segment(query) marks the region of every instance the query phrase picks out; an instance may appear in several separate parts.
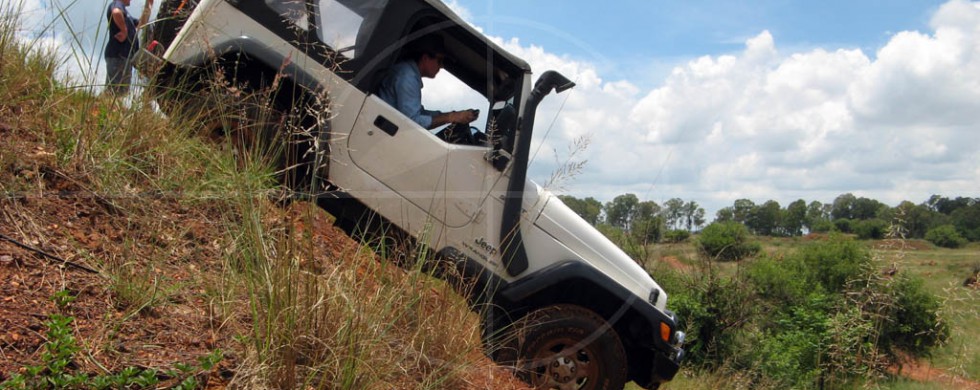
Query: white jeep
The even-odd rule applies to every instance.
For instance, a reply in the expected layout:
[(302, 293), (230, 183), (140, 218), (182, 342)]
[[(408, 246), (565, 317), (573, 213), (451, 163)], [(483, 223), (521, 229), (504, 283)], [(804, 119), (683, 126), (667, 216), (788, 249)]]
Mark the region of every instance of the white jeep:
[[(286, 186), (312, 200), (335, 216), (337, 225), (354, 238), (393, 238), (430, 248), (438, 264), (447, 265), (470, 286), (467, 297), (483, 317), (488, 355), (501, 364), (513, 366), (518, 376), (539, 388), (621, 388), (630, 380), (648, 389), (673, 378), (683, 357), (683, 335), (673, 314), (666, 309), (667, 294), (637, 263), (550, 193), (526, 178), (536, 107), (547, 94), (575, 86), (556, 71), (544, 72), (534, 84), (529, 64), (494, 44), (436, 0), (164, 0), (157, 20), (152, 23), (140, 71), (154, 79), (152, 92), (166, 113), (176, 115), (213, 109), (201, 103), (217, 77), (226, 81), (226, 96), (242, 96), (252, 90), (275, 90), (257, 105), (271, 108), (272, 115), (244, 108), (242, 121), (255, 122), (265, 138), (287, 139), (280, 161)], [(452, 59), (444, 69), (486, 100), (487, 144), (454, 144), (431, 133), (377, 97), (375, 93), (387, 69), (403, 56), (404, 49), (422, 35), (439, 35)], [(296, 121), (301, 131), (283, 135), (286, 120)]]

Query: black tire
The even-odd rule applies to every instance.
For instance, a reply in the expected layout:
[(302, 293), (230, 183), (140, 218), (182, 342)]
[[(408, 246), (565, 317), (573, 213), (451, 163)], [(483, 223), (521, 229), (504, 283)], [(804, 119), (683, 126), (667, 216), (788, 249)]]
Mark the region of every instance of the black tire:
[(618, 335), (605, 320), (591, 310), (575, 305), (554, 305), (533, 311), (514, 324), (508, 338), (496, 355), (498, 361), (513, 365), (519, 378), (539, 389), (584, 389), (588, 390), (611, 389), (622, 389), (627, 379), (627, 365), (625, 351)]

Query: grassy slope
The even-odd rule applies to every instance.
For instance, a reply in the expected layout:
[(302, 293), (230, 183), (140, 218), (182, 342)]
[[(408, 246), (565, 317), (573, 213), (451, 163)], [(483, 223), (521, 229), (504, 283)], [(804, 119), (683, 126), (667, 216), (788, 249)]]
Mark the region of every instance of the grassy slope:
[[(197, 358), (220, 349), (224, 358), (215, 369), (194, 373), (213, 387), (276, 388), (523, 388), (511, 375), (487, 361), (481, 354), (477, 318), (448, 286), (415, 270), (407, 271), (377, 262), (372, 253), (331, 227), (331, 216), (302, 202), (281, 208), (268, 200), (275, 189), (268, 167), (236, 156), (231, 147), (196, 137), (196, 123), (174, 123), (156, 113), (137, 96), (131, 105), (66, 87), (53, 77), (55, 57), (28, 51), (14, 36), (19, 24), (14, 12), (1, 12), (0, 41), (0, 234), (97, 271), (93, 274), (50, 261), (11, 242), (0, 241), (0, 382), (41, 360), (46, 320), (56, 312), (73, 317), (72, 331), (82, 347), (68, 367), (95, 375), (131, 367), (172, 368), (176, 363), (194, 364)], [(53, 304), (49, 297), (65, 289), (77, 299), (66, 307)]]

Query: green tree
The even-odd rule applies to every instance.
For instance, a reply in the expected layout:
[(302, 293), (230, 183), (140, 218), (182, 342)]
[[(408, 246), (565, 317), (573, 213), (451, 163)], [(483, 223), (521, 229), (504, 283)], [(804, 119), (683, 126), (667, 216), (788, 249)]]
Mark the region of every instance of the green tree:
[(616, 197), (611, 201), (606, 204), (604, 209), (606, 216), (606, 221), (609, 225), (628, 231), (630, 230), (632, 221), (638, 205), (640, 201), (635, 194), (627, 193)]
[(812, 232), (817, 231), (816, 227), (819, 225), (824, 225), (830, 221), (830, 215), (826, 206), (831, 206), (829, 205), (825, 205), (818, 201), (813, 201), (807, 205), (805, 221), (805, 225), (808, 230)]
[(858, 234), (858, 238), (867, 240), (870, 239), (882, 239), (886, 237), (889, 231), (889, 223), (883, 220), (875, 218), (876, 219), (859, 220), (854, 222), (853, 227), (854, 233)]
[(834, 201), (831, 212), (831, 216), (833, 220), (846, 219), (853, 219), (853, 213), (857, 199), (852, 193), (847, 193), (838, 196)]
[(558, 198), (577, 214), (593, 226), (597, 225), (602, 211), (602, 203), (592, 197), (588, 197), (583, 199), (578, 199), (573, 196), (559, 195)]
[(635, 214), (633, 220), (631, 232), (634, 238), (641, 243), (651, 243), (658, 242), (663, 234), (664, 221), (660, 215), (662, 210), (660, 206), (655, 202), (651, 201), (643, 201), (637, 205)]
[(977, 203), (979, 199), (960, 197), (953, 199), (937, 195), (932, 195), (926, 203), (929, 207), (935, 211), (945, 215), (951, 215), (957, 210), (968, 207)]
[(855, 199), (852, 205), (851, 215), (850, 219), (865, 220), (875, 219), (883, 209), (887, 209), (888, 206), (876, 200), (863, 197), (860, 197)]
[(732, 220), (739, 223), (746, 224), (752, 217), (755, 212), (756, 207), (755, 203), (747, 199), (737, 199), (734, 203), (732, 210), (733, 216)]
[(679, 198), (672, 198), (665, 202), (664, 206), (663, 215), (667, 226), (672, 229), (682, 228), (683, 221), (685, 220), (685, 202)]
[(735, 222), (734, 213), (734, 207), (725, 207), (716, 211), (715, 222), (730, 222), (728, 221)]
[(750, 219), (746, 224), (756, 235), (773, 236), (779, 225), (780, 220), (781, 208), (778, 202), (774, 200), (769, 200), (757, 208)]
[(798, 199), (788, 205), (782, 216), (780, 223), (783, 234), (789, 236), (798, 236), (802, 234), (802, 229), (805, 223), (807, 214), (807, 203), (802, 199)]
[(684, 219), (687, 231), (692, 231), (695, 229), (700, 228), (705, 222), (704, 215), (705, 217), (705, 211), (694, 201), (690, 201), (684, 205)]
[(931, 227), (940, 225), (945, 216), (933, 210), (926, 204), (915, 205), (908, 201), (904, 201), (897, 206), (894, 211), (894, 223), (900, 226), (906, 238), (924, 238), (926, 234)]
[(965, 207), (959, 208), (951, 213), (951, 221), (961, 235), (970, 241), (980, 241), (980, 202)]

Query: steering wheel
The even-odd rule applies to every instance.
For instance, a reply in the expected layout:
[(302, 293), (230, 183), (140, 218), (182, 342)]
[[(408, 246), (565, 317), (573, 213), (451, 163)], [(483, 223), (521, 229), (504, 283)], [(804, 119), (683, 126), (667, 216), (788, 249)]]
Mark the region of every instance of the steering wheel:
[(441, 139), (449, 143), (467, 145), (477, 145), (477, 142), (475, 138), (473, 129), (466, 124), (456, 123), (452, 123), (435, 135)]

